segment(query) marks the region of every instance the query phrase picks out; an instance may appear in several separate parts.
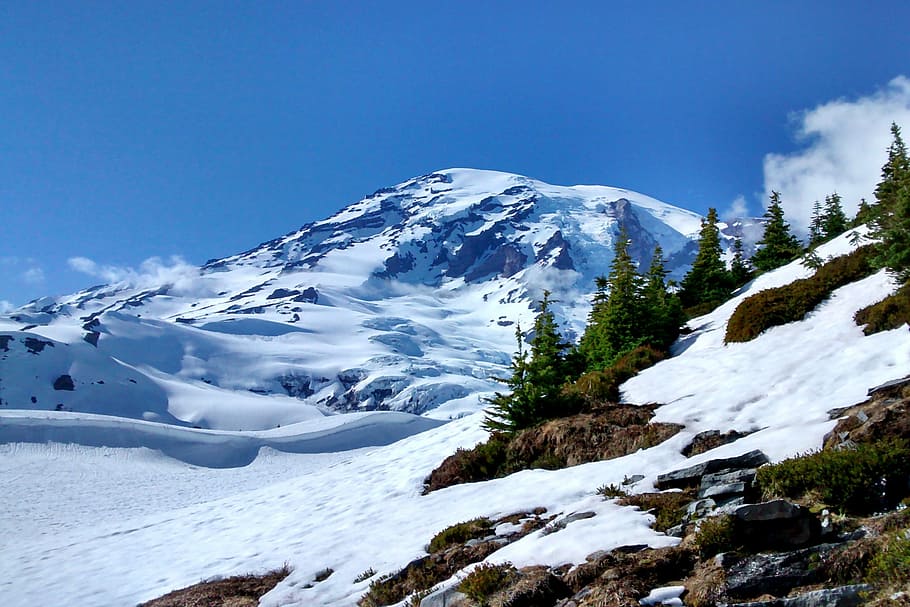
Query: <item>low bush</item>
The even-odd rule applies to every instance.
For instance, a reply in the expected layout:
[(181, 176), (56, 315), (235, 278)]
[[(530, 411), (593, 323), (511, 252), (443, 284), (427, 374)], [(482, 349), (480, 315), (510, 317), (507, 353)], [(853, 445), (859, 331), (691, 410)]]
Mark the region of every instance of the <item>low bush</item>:
[(856, 514), (867, 514), (893, 508), (907, 495), (910, 475), (910, 449), (905, 441), (882, 441), (867, 445), (860, 445), (850, 450), (825, 450), (785, 460), (777, 464), (761, 467), (757, 474), (757, 483), (766, 497), (808, 498), (820, 501), (829, 507)]
[(910, 538), (907, 534), (910, 530), (905, 530), (890, 537), (882, 549), (872, 558), (866, 573), (866, 581), (874, 585), (881, 590), (896, 590), (904, 588), (910, 575)]
[(371, 567), (361, 573), (353, 580), (355, 584), (360, 583), (369, 579), (376, 575), (376, 570)]
[(599, 495), (605, 499), (622, 498), (628, 497), (629, 495), (626, 491), (614, 484), (607, 485), (605, 484), (600, 486), (596, 490), (596, 494)]
[(446, 458), (424, 481), (424, 493), (428, 493), (434, 490), (458, 484), (489, 480), (497, 477), (505, 465), (509, 441), (504, 435), (494, 434), (486, 442), (481, 443), (470, 449), (459, 448), (454, 454)]
[(728, 321), (725, 337), (725, 343), (743, 342), (750, 341), (769, 328), (801, 320), (836, 289), (870, 275), (875, 271), (870, 262), (875, 250), (871, 244), (855, 249), (851, 254), (835, 258), (821, 266), (812, 277), (795, 281), (786, 285), (761, 291), (747, 298), (740, 303)]
[(734, 530), (732, 517), (728, 515), (722, 515), (706, 518), (700, 521), (695, 537), (695, 545), (702, 559), (711, 557), (719, 553), (734, 550)]
[(688, 505), (694, 497), (693, 493), (688, 491), (673, 491), (658, 493), (641, 493), (622, 498), (618, 503), (621, 505), (636, 506), (642, 510), (649, 512), (655, 516), (654, 529), (658, 531), (664, 532), (682, 522)]
[(573, 384), (566, 386), (566, 392), (581, 394), (588, 402), (618, 402), (620, 397), (619, 386), (643, 370), (650, 367), (666, 358), (666, 353), (656, 348), (646, 345), (637, 347), (622, 355), (609, 368), (599, 371), (595, 371), (584, 374)]
[(910, 282), (899, 288), (895, 293), (876, 303), (866, 307), (856, 312), (854, 319), (857, 325), (863, 326), (864, 335), (870, 335), (878, 332), (895, 329), (910, 323)]
[(431, 540), (427, 549), (431, 553), (439, 552), (455, 544), (461, 544), (469, 540), (483, 537), (489, 534), (492, 524), (490, 520), (486, 518), (478, 518), (455, 524), (444, 529), (435, 535)]
[(494, 593), (508, 585), (518, 575), (516, 570), (510, 563), (498, 564), (482, 563), (466, 576), (459, 585), (458, 590), (480, 605), (487, 605), (489, 599)]

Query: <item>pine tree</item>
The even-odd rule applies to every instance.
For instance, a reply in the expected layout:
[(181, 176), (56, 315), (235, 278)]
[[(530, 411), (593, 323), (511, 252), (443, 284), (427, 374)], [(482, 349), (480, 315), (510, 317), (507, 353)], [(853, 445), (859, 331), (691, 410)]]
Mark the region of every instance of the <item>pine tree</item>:
[(732, 278), (733, 286), (735, 289), (752, 279), (753, 271), (749, 263), (744, 256), (742, 241), (739, 237), (734, 242), (733, 248), (734, 252), (734, 257), (732, 261), (730, 273)]
[(824, 211), (822, 215), (821, 233), (823, 241), (827, 241), (832, 239), (846, 231), (849, 226), (849, 221), (841, 205), (841, 196), (836, 192), (826, 197)]
[(821, 205), (817, 199), (814, 203), (809, 228), (809, 248), (814, 247), (820, 244), (824, 241), (824, 231), (823, 227), (824, 221)]
[(642, 279), (637, 270), (629, 252), (630, 241), (623, 228), (614, 243), (614, 257), (609, 275), (599, 285), (587, 328), (581, 340), (580, 349), (587, 363), (588, 371), (606, 368), (622, 353), (639, 345), (641, 338), (642, 316)]
[(529, 353), (524, 349), (523, 338), (520, 328), (516, 329), (517, 351), (511, 363), (512, 377), (503, 381), (512, 389), (509, 394), (498, 393), (489, 401), (492, 405), (484, 424), (488, 430), (510, 432), (530, 427), (544, 420), (567, 413), (559, 409), (564, 404), (560, 394), (562, 386), (567, 381), (566, 356), (567, 345), (562, 339), (550, 306), (549, 291), (545, 291), (534, 324)]
[(873, 208), (871, 227), (871, 235), (879, 240), (878, 252), (873, 259), (874, 265), (887, 269), (898, 276), (901, 283), (910, 280), (910, 160), (898, 125), (893, 123), (891, 129), (893, 140), (888, 151), (888, 160), (882, 169), (882, 178), (875, 190), (876, 203)]
[(773, 190), (770, 199), (770, 204), (764, 215), (765, 221), (763, 238), (757, 243), (762, 247), (752, 256), (752, 263), (758, 271), (768, 271), (783, 266), (801, 255), (803, 250), (799, 240), (791, 233), (789, 224), (785, 221), (783, 209), (780, 200), (780, 194)]
[(679, 329), (685, 321), (685, 315), (678, 296), (668, 292), (666, 279), (667, 275), (661, 245), (656, 245), (646, 277), (643, 292), (643, 312), (645, 319), (645, 328), (642, 338), (644, 342), (662, 349), (666, 349), (675, 341), (679, 334)]
[(855, 227), (869, 223), (874, 219), (874, 211), (873, 206), (868, 203), (865, 198), (862, 198), (858, 206), (857, 212), (850, 226), (851, 227)]
[(688, 308), (707, 303), (719, 303), (728, 297), (732, 281), (722, 258), (717, 212), (715, 208), (709, 208), (706, 219), (702, 221), (698, 244), (698, 252), (691, 268), (682, 281), (679, 296), (683, 305)]

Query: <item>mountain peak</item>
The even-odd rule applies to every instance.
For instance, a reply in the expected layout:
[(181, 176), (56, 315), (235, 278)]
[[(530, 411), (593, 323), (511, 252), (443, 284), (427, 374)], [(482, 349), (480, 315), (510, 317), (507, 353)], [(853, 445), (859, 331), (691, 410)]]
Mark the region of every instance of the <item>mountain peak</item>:
[[(88, 412), (115, 410), (126, 417), (165, 416), (208, 427), (232, 427), (229, 419), (247, 419), (196, 401), (213, 391), (243, 392), (243, 401), (260, 398), (268, 420), (297, 419), (285, 409), (304, 406), (325, 410), (393, 409), (448, 417), (477, 406), (471, 395), (495, 391), (514, 347), (514, 322), (527, 327), (544, 289), (552, 291), (566, 335), (576, 335), (584, 324), (595, 277), (609, 271), (615, 236), (623, 227), (633, 240), (632, 253), (641, 264), (648, 264), (656, 244), (664, 248), (671, 276), (682, 277), (694, 253), (701, 216), (632, 191), (603, 185), (560, 186), (507, 172), (449, 167), (377, 191), (323, 219), (238, 254), (191, 267), (36, 302), (0, 321), (0, 330), (23, 329), (39, 339), (53, 339), (68, 356), (48, 357), (47, 375), (74, 377), (77, 389), (65, 395), (52, 390), (52, 381), (39, 388), (4, 389), (6, 405), (29, 408), (61, 407)], [(107, 382), (97, 384), (90, 370), (104, 367), (109, 378), (140, 374), (156, 405), (134, 410), (109, 404)], [(220, 392), (209, 395), (212, 402), (225, 399)]]

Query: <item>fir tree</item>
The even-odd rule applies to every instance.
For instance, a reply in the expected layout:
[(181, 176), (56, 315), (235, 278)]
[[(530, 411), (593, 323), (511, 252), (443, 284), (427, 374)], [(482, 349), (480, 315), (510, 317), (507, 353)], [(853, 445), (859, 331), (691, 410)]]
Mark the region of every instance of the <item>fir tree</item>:
[(567, 380), (566, 353), (568, 346), (561, 337), (553, 314), (550, 308), (549, 291), (545, 291), (534, 325), (529, 354), (524, 347), (524, 338), (519, 326), (516, 331), (517, 351), (511, 363), (512, 376), (504, 381), (512, 391), (508, 394), (498, 393), (489, 401), (492, 405), (485, 423), (486, 428), (493, 431), (514, 432), (534, 425), (544, 420), (568, 413), (560, 409), (565, 404), (560, 394), (562, 386)]
[(824, 220), (821, 205), (817, 199), (814, 203), (809, 228), (809, 248), (814, 247), (820, 244), (824, 241), (824, 227), (823, 229)]
[(789, 224), (785, 221), (783, 209), (780, 200), (780, 194), (773, 190), (770, 199), (770, 204), (764, 215), (765, 221), (763, 238), (757, 243), (761, 246), (752, 257), (752, 262), (756, 269), (762, 271), (768, 271), (783, 266), (801, 255), (803, 250), (799, 240), (791, 233)]
[(722, 251), (720, 243), (720, 232), (717, 226), (718, 220), (716, 208), (709, 208), (707, 218), (702, 223), (698, 243), (698, 252), (691, 268), (682, 281), (679, 296), (683, 305), (688, 308), (702, 304), (719, 302), (723, 301), (728, 297), (732, 281), (722, 258)]
[(822, 214), (821, 233), (823, 241), (827, 241), (841, 234), (847, 230), (849, 226), (849, 221), (841, 205), (841, 196), (836, 192), (826, 197), (825, 202), (824, 213)]
[(646, 277), (643, 292), (643, 312), (645, 319), (645, 329), (642, 341), (663, 350), (667, 348), (675, 341), (679, 334), (679, 328), (685, 321), (685, 315), (678, 296), (668, 292), (666, 279), (667, 275), (662, 248), (656, 245)]
[(734, 257), (732, 261), (730, 272), (734, 289), (741, 286), (752, 279), (753, 271), (749, 263), (744, 256), (742, 241), (739, 237), (734, 242), (733, 248), (734, 252)]
[(637, 270), (629, 252), (630, 241), (623, 228), (614, 243), (614, 257), (608, 277), (600, 282), (586, 331), (581, 340), (580, 348), (590, 370), (602, 369), (607, 367), (622, 353), (637, 346), (641, 342), (642, 312), (642, 279)]
[(888, 152), (888, 160), (882, 169), (882, 178), (875, 190), (876, 204), (873, 208), (871, 224), (871, 234), (880, 241), (878, 252), (873, 259), (873, 263), (896, 274), (901, 282), (910, 281), (910, 161), (898, 124), (892, 124), (891, 131), (894, 138)]

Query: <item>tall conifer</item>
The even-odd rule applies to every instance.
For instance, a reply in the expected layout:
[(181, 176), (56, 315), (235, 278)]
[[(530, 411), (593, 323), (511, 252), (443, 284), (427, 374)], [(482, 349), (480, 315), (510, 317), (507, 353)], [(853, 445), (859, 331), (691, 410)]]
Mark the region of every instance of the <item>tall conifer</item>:
[(785, 220), (779, 192), (772, 191), (769, 206), (764, 215), (765, 221), (763, 238), (757, 243), (760, 247), (752, 257), (752, 262), (756, 269), (762, 271), (768, 271), (783, 266), (801, 255), (803, 249), (798, 239), (792, 233), (789, 225)]

